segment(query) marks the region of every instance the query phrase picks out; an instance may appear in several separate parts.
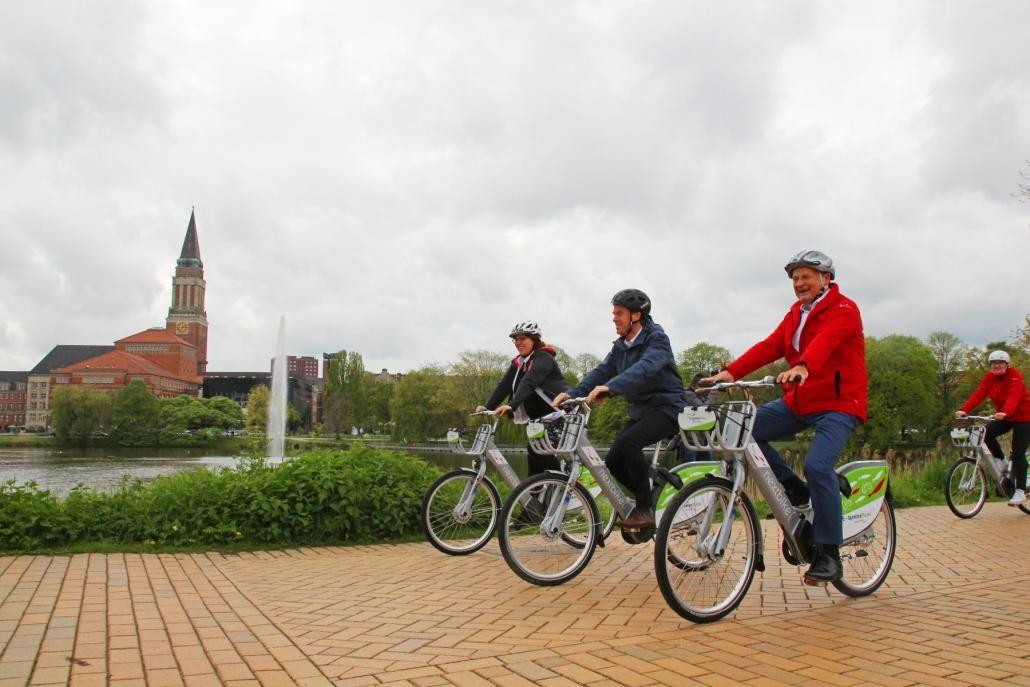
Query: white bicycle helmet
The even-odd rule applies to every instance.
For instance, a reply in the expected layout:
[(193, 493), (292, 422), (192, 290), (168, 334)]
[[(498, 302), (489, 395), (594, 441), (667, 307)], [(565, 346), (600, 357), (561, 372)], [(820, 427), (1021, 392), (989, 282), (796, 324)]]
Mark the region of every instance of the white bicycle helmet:
[(800, 252), (793, 256), (785, 266), (785, 270), (789, 278), (792, 277), (793, 270), (799, 267), (808, 267), (820, 272), (830, 274), (831, 278), (835, 278), (835, 267), (832, 259), (823, 252), (815, 250), (806, 250)]
[(534, 337), (541, 337), (541, 330), (538, 324), (534, 321), (521, 321), (514, 325), (509, 335), (512, 338), (519, 334)]
[(994, 362), (999, 361), (1004, 362), (1007, 364), (1011, 364), (1011, 359), (1010, 354), (1003, 350), (995, 350), (989, 354), (988, 358), (988, 362)]

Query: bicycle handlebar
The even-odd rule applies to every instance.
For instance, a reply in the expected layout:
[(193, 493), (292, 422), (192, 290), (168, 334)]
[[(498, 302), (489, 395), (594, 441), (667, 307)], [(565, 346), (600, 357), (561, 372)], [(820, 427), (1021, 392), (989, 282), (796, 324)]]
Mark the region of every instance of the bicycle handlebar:
[(701, 387), (694, 390), (698, 392), (723, 391), (738, 388), (748, 388), (771, 387), (777, 386), (774, 376), (767, 376), (760, 380), (724, 382), (717, 383), (710, 387)]
[(969, 421), (993, 421), (995, 418), (992, 416), (985, 416), (965, 415), (959, 418), (954, 418), (954, 422)]
[(476, 411), (469, 414), (470, 417), (479, 416), (492, 416), (496, 415), (496, 410), (485, 410), (481, 411)]

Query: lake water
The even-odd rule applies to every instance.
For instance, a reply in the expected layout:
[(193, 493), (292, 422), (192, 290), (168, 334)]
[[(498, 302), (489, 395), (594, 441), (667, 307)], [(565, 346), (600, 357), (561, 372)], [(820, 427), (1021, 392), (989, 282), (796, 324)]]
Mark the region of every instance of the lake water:
[[(116, 488), (125, 475), (146, 480), (190, 469), (208, 469), (233, 466), (239, 457), (208, 449), (103, 448), (0, 447), (0, 483), (12, 479), (21, 484), (33, 481), (57, 495), (63, 496), (80, 483), (98, 491), (107, 491)], [(409, 452), (444, 470), (471, 465), (472, 457), (440, 452), (419, 454), (416, 450)], [(519, 474), (526, 474), (526, 460), (524, 450), (521, 455), (509, 455), (508, 459)]]

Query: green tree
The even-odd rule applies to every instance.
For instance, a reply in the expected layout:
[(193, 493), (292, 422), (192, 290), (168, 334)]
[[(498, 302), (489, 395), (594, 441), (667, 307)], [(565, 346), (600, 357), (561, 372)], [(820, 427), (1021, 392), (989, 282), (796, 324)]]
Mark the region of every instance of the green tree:
[(689, 383), (695, 374), (700, 373), (707, 377), (711, 372), (720, 370), (733, 360), (729, 350), (722, 346), (705, 342), (700, 342), (676, 355), (677, 366), (685, 383)]
[(291, 404), (287, 406), (286, 426), (289, 433), (294, 434), (303, 426), (304, 420), (300, 412)]
[(574, 374), (578, 380), (582, 380), (587, 374), (600, 364), (601, 360), (595, 355), (587, 353), (583, 353), (574, 357), (573, 362), (569, 369)]
[(270, 391), (267, 385), (260, 384), (253, 387), (248, 395), (245, 425), (248, 432), (258, 434), (264, 434), (266, 431)]
[(323, 422), (325, 429), (334, 433), (338, 439), (343, 431), (349, 433), (351, 426), (362, 426), (366, 423), (368, 412), (364, 366), (361, 354), (340, 350), (330, 360), (324, 391)]
[(869, 375), (869, 422), (857, 432), (859, 442), (882, 448), (894, 442), (912, 439), (913, 430), (925, 439), (934, 426), (936, 415), (935, 389), (937, 364), (930, 348), (913, 336), (891, 335), (878, 339), (866, 337), (867, 366)]
[(441, 437), (449, 426), (460, 426), (464, 424), (469, 411), (467, 399), (461, 392), (452, 378), (448, 378), (440, 368), (429, 366), (408, 373), (396, 384), (390, 406), (394, 438), (407, 441), (419, 441), (432, 437)]
[(589, 431), (591, 439), (595, 444), (607, 444), (613, 441), (618, 432), (629, 419), (629, 404), (624, 397), (610, 397), (594, 407), (591, 414)]
[(380, 381), (373, 377), (367, 385), (368, 424), (371, 429), (379, 434), (391, 420), (390, 405), (395, 385), (395, 382)]
[(449, 370), (459, 393), (463, 396), (465, 405), (470, 410), (477, 405), (485, 403), (498, 384), (507, 369), (511, 359), (502, 354), (486, 350), (461, 351), (458, 361), (450, 366)]
[(110, 422), (110, 433), (113, 440), (122, 445), (129, 446), (140, 446), (153, 445), (157, 440), (160, 429), (161, 403), (140, 380), (134, 380), (115, 395), (111, 409)]
[(110, 415), (112, 399), (110, 393), (76, 385), (60, 386), (54, 393), (51, 418), (56, 435), (62, 442), (91, 441), (106, 428)]
[(931, 333), (927, 339), (927, 344), (933, 355), (936, 365), (936, 384), (935, 393), (937, 401), (937, 425), (942, 428), (951, 424), (948, 420), (961, 403), (958, 399), (958, 390), (963, 382), (967, 351), (969, 347), (956, 336), (949, 332), (940, 331)]

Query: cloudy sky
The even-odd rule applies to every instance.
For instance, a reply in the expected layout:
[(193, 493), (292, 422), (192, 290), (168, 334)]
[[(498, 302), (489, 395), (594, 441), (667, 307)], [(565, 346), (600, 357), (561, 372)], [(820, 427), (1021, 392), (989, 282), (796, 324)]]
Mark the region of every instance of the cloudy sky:
[(794, 298), (781, 266), (798, 250), (816, 247), (835, 258), (842, 291), (860, 303), (867, 334), (954, 332), (972, 345), (1008, 338), (1030, 310), (1030, 204), (1015, 199), (1030, 153), (1030, 3), (1026, 2), (432, 2), (3, 2), (0, 55), (0, 369), (29, 369), (56, 343), (106, 343), (164, 321), (171, 298), (171, 278), (191, 210), (195, 206), (206, 276), (211, 370), (263, 369), (273, 351), (279, 315), (286, 315), (290, 353), (308, 356), (342, 348), (362, 352), (367, 368), (403, 371), (429, 363), (448, 363), (465, 349), (507, 350), (512, 321), (537, 318), (549, 339), (571, 352), (603, 354), (613, 336), (608, 299), (623, 286), (646, 289), (677, 351), (705, 339), (739, 352), (772, 329)]

